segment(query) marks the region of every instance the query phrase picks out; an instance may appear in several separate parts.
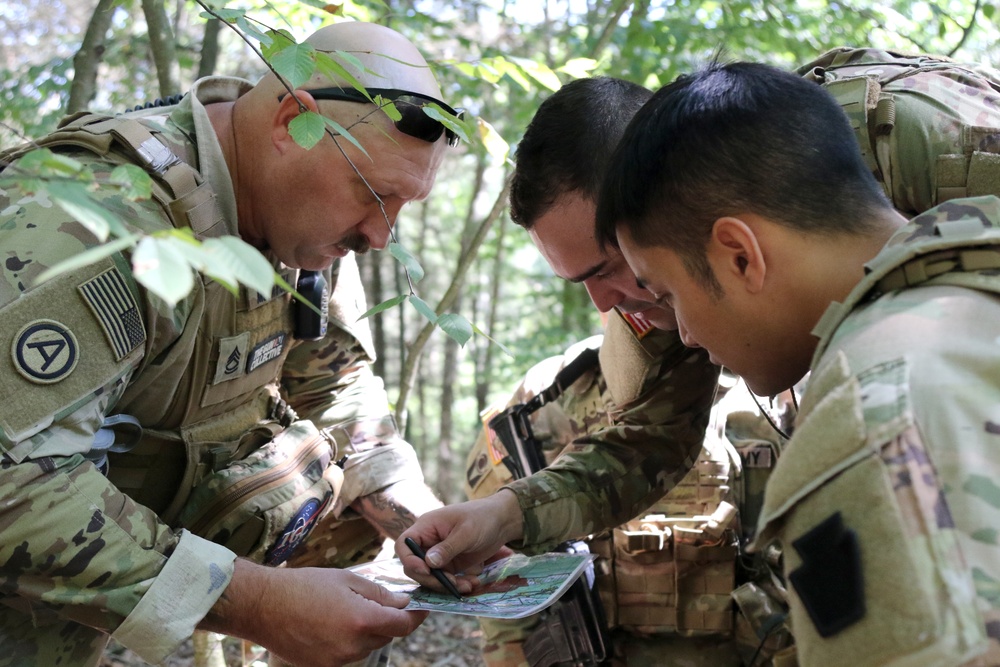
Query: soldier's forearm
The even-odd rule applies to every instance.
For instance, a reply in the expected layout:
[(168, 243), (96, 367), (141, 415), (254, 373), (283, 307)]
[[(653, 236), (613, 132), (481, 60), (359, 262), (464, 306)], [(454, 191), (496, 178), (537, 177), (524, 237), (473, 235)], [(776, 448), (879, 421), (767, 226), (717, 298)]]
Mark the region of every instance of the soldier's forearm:
[(358, 498), (350, 507), (387, 536), (395, 539), (423, 513), (442, 506), (441, 502), (424, 483), (416, 480), (405, 480), (396, 483), (377, 492)]

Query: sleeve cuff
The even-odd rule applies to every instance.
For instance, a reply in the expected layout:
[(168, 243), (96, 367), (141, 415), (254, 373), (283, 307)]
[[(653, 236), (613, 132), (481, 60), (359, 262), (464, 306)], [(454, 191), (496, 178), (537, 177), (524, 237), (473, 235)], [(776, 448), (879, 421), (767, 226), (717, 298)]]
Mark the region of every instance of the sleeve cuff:
[(379, 446), (367, 451), (349, 456), (344, 466), (344, 482), (333, 511), (336, 517), (358, 498), (369, 495), (398, 482), (408, 480), (423, 482), (423, 477), (415, 451), (409, 443), (397, 438), (395, 442)]
[(236, 555), (228, 549), (183, 530), (178, 544), (149, 589), (129, 615), (112, 635), (114, 639), (149, 663), (158, 664), (165, 660), (183, 641), (191, 636), (197, 625), (214, 605), (232, 579)]

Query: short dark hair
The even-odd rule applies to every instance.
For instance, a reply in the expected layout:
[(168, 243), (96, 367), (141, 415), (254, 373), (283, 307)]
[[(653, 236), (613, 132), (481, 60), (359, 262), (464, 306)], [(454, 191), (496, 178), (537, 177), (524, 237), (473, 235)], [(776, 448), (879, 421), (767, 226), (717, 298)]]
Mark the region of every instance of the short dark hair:
[(718, 287), (704, 254), (713, 224), (720, 217), (751, 212), (800, 231), (830, 234), (871, 232), (876, 226), (875, 216), (892, 207), (862, 158), (846, 115), (826, 89), (791, 73), (767, 65), (742, 62), (723, 64), (715, 62), (660, 89), (632, 120), (612, 157), (598, 201), (597, 238), (601, 244), (616, 244), (617, 230), (625, 228), (636, 244), (667, 247), (680, 255), (688, 272), (705, 285)]
[(511, 180), (510, 205), (512, 220), (526, 228), (531, 228), (539, 217), (545, 213), (558, 197), (568, 192), (578, 191), (596, 201), (604, 174), (611, 155), (627, 125), (635, 113), (653, 94), (646, 88), (626, 81), (609, 77), (594, 77), (574, 80), (562, 87), (542, 103), (527, 128), (515, 152), (516, 166)]

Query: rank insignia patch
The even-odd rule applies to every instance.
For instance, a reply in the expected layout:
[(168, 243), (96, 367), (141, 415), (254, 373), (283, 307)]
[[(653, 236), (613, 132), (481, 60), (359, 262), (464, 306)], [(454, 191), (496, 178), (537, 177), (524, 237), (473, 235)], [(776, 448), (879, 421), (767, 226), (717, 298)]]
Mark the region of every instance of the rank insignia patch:
[(639, 340), (646, 336), (651, 331), (656, 327), (641, 313), (626, 313), (619, 311), (622, 316), (632, 329)]
[(76, 367), (79, 357), (79, 348), (74, 334), (61, 323), (51, 320), (37, 320), (30, 323), (20, 330), (14, 339), (11, 351), (15, 368), (23, 376), (30, 381), (41, 384), (49, 384), (59, 382), (68, 376)]
[(146, 340), (146, 333), (137, 305), (120, 271), (116, 267), (112, 267), (80, 285), (78, 289), (102, 328), (115, 356), (118, 362)]

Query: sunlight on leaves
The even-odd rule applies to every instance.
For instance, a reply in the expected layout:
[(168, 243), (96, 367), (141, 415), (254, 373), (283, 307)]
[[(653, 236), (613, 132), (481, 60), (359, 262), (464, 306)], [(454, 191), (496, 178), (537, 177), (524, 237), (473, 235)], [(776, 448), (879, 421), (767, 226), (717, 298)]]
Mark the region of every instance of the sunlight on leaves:
[(135, 234), (116, 239), (110, 242), (96, 246), (73, 256), (47, 269), (36, 277), (34, 284), (39, 284), (64, 273), (70, 272), (101, 260), (125, 249), (137, 243), (142, 236)]
[(568, 61), (556, 70), (565, 73), (574, 78), (585, 78), (591, 76), (591, 72), (598, 64), (597, 60), (590, 58), (575, 58)]
[(138, 243), (132, 257), (133, 273), (135, 279), (170, 306), (174, 306), (190, 292), (194, 285), (194, 276), (187, 260), (173, 245), (173, 243), (153, 236), (147, 236)]
[(278, 74), (288, 81), (292, 88), (298, 88), (309, 81), (316, 69), (316, 49), (309, 43), (300, 43), (287, 46), (274, 54), (270, 62)]
[(481, 118), (477, 118), (478, 124), (479, 134), (483, 144), (489, 154), (501, 162), (506, 161), (509, 154), (509, 144), (495, 129), (489, 122)]

